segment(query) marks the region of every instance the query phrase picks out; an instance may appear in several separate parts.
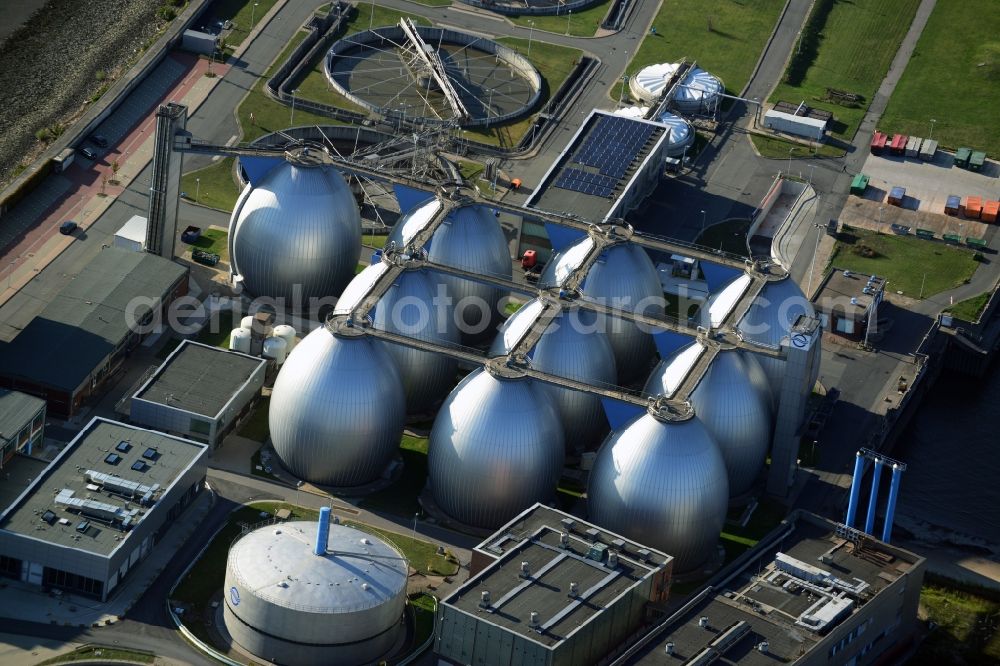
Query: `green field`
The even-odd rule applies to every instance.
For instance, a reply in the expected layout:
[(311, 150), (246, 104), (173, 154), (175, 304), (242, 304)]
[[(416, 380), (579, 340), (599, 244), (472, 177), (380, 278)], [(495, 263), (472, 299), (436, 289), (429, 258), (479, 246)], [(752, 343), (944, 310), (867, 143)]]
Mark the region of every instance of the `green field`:
[(201, 169), (187, 173), (182, 176), (181, 189), (190, 201), (228, 212), (232, 211), (239, 195), (240, 191), (233, 179), (232, 173), (234, 158), (225, 158)]
[(647, 34), (626, 70), (630, 76), (649, 64), (678, 61), (682, 58), (697, 60), (698, 66), (721, 78), (729, 92), (738, 93), (746, 84), (784, 5), (784, 0), (755, 0), (751, 2), (736, 0), (704, 0), (697, 2), (686, 0), (663, 0), (653, 23), (657, 34)]
[[(902, 291), (905, 296), (917, 299), (923, 283), (923, 294), (925, 298), (966, 283), (972, 276), (978, 266), (972, 251), (914, 237), (880, 234), (870, 231), (845, 227), (839, 236), (827, 269), (834, 267), (853, 271), (863, 274), (874, 274), (888, 279), (887, 292)], [(875, 256), (864, 256), (873, 252)]]
[(992, 292), (986, 292), (962, 301), (961, 301), (946, 309), (945, 311), (950, 313), (954, 316), (968, 322), (973, 323), (977, 322), (980, 316), (987, 304)]
[(209, 253), (218, 254), (223, 262), (228, 262), (228, 232), (224, 230), (211, 228), (202, 230), (199, 238), (190, 246)]
[(842, 157), (845, 153), (845, 149), (833, 144), (823, 144), (807, 146), (803, 144), (787, 140), (780, 137), (755, 134), (750, 134), (750, 139), (762, 157), (776, 159), (788, 159), (790, 149), (796, 149), (792, 154), (792, 159), (807, 159), (817, 157)]
[(228, 45), (234, 47), (241, 45), (251, 30), (270, 9), (276, 4), (276, 0), (215, 0), (212, 7), (212, 16), (221, 20), (229, 19), (233, 21), (233, 28), (225, 38)]
[[(827, 0), (831, 6), (826, 18), (817, 24), (818, 36), (813, 49), (808, 39), (804, 39), (805, 45), (793, 58), (783, 80), (772, 93), (770, 101), (805, 102), (810, 105), (833, 112), (835, 117), (829, 129), (832, 136), (848, 142), (852, 140), (864, 115), (912, 22), (919, 0)], [(827, 87), (863, 96), (862, 100), (849, 107), (828, 100)], [(797, 78), (795, 72), (804, 73), (801, 82), (791, 86), (787, 81), (790, 76)], [(813, 11), (822, 13), (825, 2), (816, 2)]]
[(80, 662), (101, 663), (106, 662), (140, 663), (154, 663), (156, 658), (154, 654), (117, 648), (113, 648), (97, 645), (85, 645), (71, 652), (38, 663), (39, 666)]
[(922, 643), (913, 658), (906, 663), (915, 666), (935, 666), (942, 664), (994, 665), (1000, 662), (1000, 621), (1000, 606), (994, 594), (966, 592), (926, 582), (920, 597), (921, 612), (937, 626)]
[(952, 149), (967, 146), (985, 150), (995, 156), (1000, 152), (1000, 122), (996, 111), (1000, 106), (1000, 9), (995, 0), (953, 0), (937, 3), (903, 75), (895, 89), (880, 123), (881, 130), (926, 136), (931, 130), (931, 119), (935, 119), (932, 136), (944, 147)]
[(610, 7), (610, 0), (605, 0), (598, 4), (580, 11), (556, 16), (521, 16), (508, 18), (513, 24), (527, 28), (534, 22), (534, 30), (546, 31), (558, 34), (566, 34), (568, 29), (569, 35), (589, 37), (595, 34), (608, 11)]

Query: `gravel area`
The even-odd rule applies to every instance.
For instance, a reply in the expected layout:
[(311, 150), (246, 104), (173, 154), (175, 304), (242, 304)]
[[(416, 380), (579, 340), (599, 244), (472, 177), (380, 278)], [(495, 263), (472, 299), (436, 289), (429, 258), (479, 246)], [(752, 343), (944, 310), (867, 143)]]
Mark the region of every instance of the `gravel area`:
[(109, 77), (121, 70), (144, 43), (156, 34), (160, 21), (154, 15), (160, 0), (52, 0), (0, 46), (0, 127), (4, 128), (0, 138), (0, 185), (7, 183), (18, 165), (28, 161), (45, 147), (35, 137), (35, 131), (61, 123), (67, 126), (85, 110), (87, 100), (102, 84), (96, 80), (97, 71), (105, 71)]

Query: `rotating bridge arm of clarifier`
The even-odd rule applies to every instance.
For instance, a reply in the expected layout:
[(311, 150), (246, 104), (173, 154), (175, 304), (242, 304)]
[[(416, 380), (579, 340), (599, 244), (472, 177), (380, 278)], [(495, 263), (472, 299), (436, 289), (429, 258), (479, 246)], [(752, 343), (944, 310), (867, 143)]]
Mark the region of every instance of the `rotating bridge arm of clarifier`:
[(462, 102), (449, 77), (439, 54), (422, 39), (411, 19), (407, 17), (401, 17), (399, 24), (404, 34), (411, 44), (416, 55), (423, 63), (437, 83), (457, 118), (467, 118), (470, 114)]

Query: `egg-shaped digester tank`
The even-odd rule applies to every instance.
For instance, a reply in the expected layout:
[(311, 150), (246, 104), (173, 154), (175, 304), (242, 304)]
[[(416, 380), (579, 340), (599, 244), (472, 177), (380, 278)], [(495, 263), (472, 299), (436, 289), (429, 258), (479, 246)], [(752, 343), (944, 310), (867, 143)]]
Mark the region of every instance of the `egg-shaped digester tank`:
[(255, 184), (248, 184), (240, 196), (231, 217), (229, 231), (232, 271), (242, 278), (243, 287), (250, 296), (283, 299), (282, 306), (288, 310), (310, 307), (310, 300), (338, 296), (354, 274), (361, 245), (359, 208), (341, 173), (330, 165), (290, 156), (288, 160), (275, 166)]
[(401, 552), (376, 536), (342, 524), (329, 524), (325, 542), (317, 555), (314, 548), (318, 539), (316, 522), (295, 521), (264, 526), (245, 534), (231, 545), (226, 564), (223, 617), (226, 627), (235, 642), (265, 662), (279, 655), (281, 664), (292, 666), (355, 666), (376, 663), (392, 650), (406, 630), (402, 620), (405, 607), (408, 565)]
[[(590, 311), (574, 309), (563, 311), (555, 317), (529, 354), (531, 366), (547, 373), (597, 386), (614, 386), (617, 377), (613, 350), (605, 334), (597, 325), (597, 317)], [(609, 428), (603, 406), (598, 396), (538, 381), (538, 386), (551, 395), (558, 410), (565, 434), (567, 452), (578, 452), (595, 448), (603, 439)], [(506, 321), (490, 348), (490, 356), (506, 355), (531, 327), (542, 312), (542, 304), (537, 298), (526, 303)]]
[(529, 379), (508, 379), (495, 376), (485, 369), (477, 369), (468, 375), (450, 394), (438, 412), (430, 436), (428, 456), (429, 482), (434, 501), (449, 516), (465, 524), (481, 528), (496, 528), (535, 502), (544, 502), (553, 497), (564, 463), (564, 438), (558, 414), (549, 394)]
[[(512, 274), (511, 258), (508, 244), (497, 218), (490, 209), (479, 205), (465, 205), (453, 209), (433, 233), (427, 248), (427, 257), (432, 262), (463, 269), (476, 273), (509, 279)], [(464, 342), (473, 343), (491, 338), (499, 318), (499, 302), (507, 293), (498, 287), (454, 276), (437, 273), (431, 276), (432, 284), (444, 284), (456, 310), (455, 318)], [(403, 216), (390, 233), (386, 243), (395, 242), (398, 249), (409, 245), (415, 233), (425, 226), (427, 217), (427, 205), (421, 204)]]
[(336, 335), (326, 326), (321, 326), (305, 337), (288, 356), (274, 384), (269, 409), (270, 434), (275, 451), (286, 468), (298, 477), (313, 483), (344, 487), (369, 483), (381, 474), (399, 445), (405, 414), (405, 398), (401, 379), (394, 361), (381, 342), (365, 336), (343, 337)]
[[(770, 391), (767, 378), (754, 356), (742, 351), (720, 351), (713, 360), (707, 371), (690, 396), (690, 400), (698, 419), (702, 422), (717, 444), (725, 462), (731, 498), (741, 496), (749, 490), (763, 469), (771, 441), (773, 422), (770, 401)], [(671, 383), (671, 378), (677, 364), (688, 363), (686, 346), (660, 363), (647, 382), (645, 392), (655, 395), (668, 395)]]
[[(454, 307), (443, 299), (436, 299), (435, 287), (426, 271), (404, 271), (379, 301), (374, 312), (373, 325), (377, 328), (409, 337), (445, 345), (456, 345), (461, 341), (454, 317)], [(456, 382), (457, 362), (449, 357), (399, 344), (387, 343), (386, 348), (396, 362), (403, 383), (408, 413), (424, 413), (446, 395)]]
[[(621, 243), (608, 247), (592, 265), (580, 286), (580, 290), (586, 298), (613, 307), (635, 312), (663, 315), (664, 309), (663, 291), (655, 267), (648, 255), (640, 246), (629, 243)], [(614, 352), (619, 381), (624, 384), (645, 376), (657, 354), (651, 333), (642, 330), (634, 323), (616, 318), (600, 316), (599, 327), (606, 332)], [(539, 280), (540, 287), (562, 286), (572, 263), (582, 261), (582, 249), (593, 240), (585, 236), (552, 258)]]
[(703, 424), (696, 418), (678, 422), (666, 422), (646, 412), (608, 436), (597, 455), (588, 485), (588, 513), (591, 521), (605, 528), (659, 549), (675, 557), (675, 570), (683, 572), (697, 568), (713, 554), (725, 520), (729, 495), (725, 464), (717, 445)]

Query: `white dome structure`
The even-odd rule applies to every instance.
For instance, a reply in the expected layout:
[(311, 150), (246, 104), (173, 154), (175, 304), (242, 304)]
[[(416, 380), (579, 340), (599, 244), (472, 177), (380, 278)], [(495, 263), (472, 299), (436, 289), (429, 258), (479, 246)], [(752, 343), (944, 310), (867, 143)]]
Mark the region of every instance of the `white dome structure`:
[(429, 484), (434, 500), (445, 514), (465, 524), (480, 528), (496, 528), (535, 502), (545, 502), (554, 495), (564, 462), (564, 436), (556, 408), (549, 394), (532, 380), (495, 377), (485, 369), (477, 369), (465, 378), (450, 394), (438, 412), (430, 436), (428, 455)]
[[(773, 420), (770, 401), (771, 394), (766, 376), (754, 356), (742, 351), (720, 351), (689, 398), (697, 418), (701, 421), (718, 445), (726, 466), (731, 497), (739, 497), (748, 491), (762, 471), (771, 442)], [(647, 382), (645, 392), (655, 395), (670, 395), (675, 387), (676, 376), (685, 375), (693, 363), (692, 354), (698, 351), (699, 343), (691, 343), (660, 363)]]
[(678, 422), (664, 422), (649, 412), (637, 417), (622, 428), (611, 433), (599, 451), (590, 477), (588, 491), (588, 514), (591, 521), (609, 530), (654, 547), (674, 556), (676, 572), (690, 571), (703, 563), (715, 552), (717, 541), (725, 520), (729, 494), (725, 464), (717, 445), (703, 424), (696, 418)]
[(229, 248), (232, 270), (249, 296), (284, 299), (284, 308), (308, 307), (311, 300), (337, 296), (353, 277), (361, 245), (359, 210), (353, 195), (341, 174), (330, 165), (305, 163), (291, 159), (274, 166), (257, 184), (248, 184), (240, 196), (231, 216), (229, 231)]
[(629, 118), (644, 119), (650, 108), (649, 106), (629, 106), (627, 107), (620, 108), (614, 111), (613, 115)]
[[(530, 366), (550, 374), (575, 380), (595, 386), (609, 386), (615, 384), (617, 376), (613, 349), (604, 332), (596, 326), (596, 316), (589, 311), (576, 309), (560, 313), (542, 335), (530, 354)], [(578, 452), (595, 448), (610, 428), (600, 398), (594, 395), (539, 382), (539, 386), (552, 396), (564, 427), (566, 447), (569, 452)], [(505, 322), (490, 350), (490, 356), (506, 355), (531, 327), (542, 312), (542, 304), (537, 298), (526, 303)]]
[(666, 154), (671, 157), (676, 157), (682, 155), (687, 148), (694, 143), (695, 133), (690, 123), (681, 117), (669, 112), (663, 112), (656, 120), (661, 124), (667, 126), (669, 132), (667, 143)]
[[(388, 543), (371, 534), (340, 524), (328, 524), (328, 534), (317, 534), (317, 523), (297, 521), (263, 526), (239, 538), (230, 548), (226, 569), (223, 617), (226, 628), (236, 643), (266, 663), (276, 658), (284, 666), (326, 666), (333, 664), (348, 666), (376, 663), (388, 654), (405, 632), (402, 620), (405, 607), (408, 566), (404, 556)], [(323, 540), (323, 547), (317, 548), (317, 540)]]
[[(509, 247), (496, 216), (485, 206), (468, 205), (455, 208), (435, 231), (426, 247), (428, 259), (433, 262), (474, 272), (509, 279), (512, 275), (512, 265)], [(457, 311), (456, 317), (463, 340), (469, 343), (491, 338), (495, 332), (494, 325), (499, 319), (498, 305), (505, 292), (497, 287), (449, 275), (436, 274), (431, 277), (432, 284), (444, 283)], [(416, 207), (401, 218), (388, 237), (387, 244), (395, 242), (397, 248), (408, 247), (415, 235), (429, 220), (428, 209), (433, 206), (433, 201)]]
[[(718, 78), (702, 69), (695, 67), (688, 72), (681, 84), (677, 87), (672, 101), (673, 107), (683, 113), (694, 113), (714, 109), (719, 99), (719, 95), (724, 92), (724, 86)], [(630, 79), (630, 89), (634, 96), (646, 103), (651, 104), (657, 102), (664, 93), (667, 85), (679, 67), (681, 63), (662, 63), (647, 66)]]
[(323, 325), (305, 337), (289, 354), (274, 384), (269, 409), (269, 424), (273, 446), (284, 466), (296, 476), (313, 483), (344, 487), (362, 485), (379, 477), (399, 446), (405, 414), (405, 398), (401, 379), (394, 360), (379, 341), (366, 337), (340, 337)]

